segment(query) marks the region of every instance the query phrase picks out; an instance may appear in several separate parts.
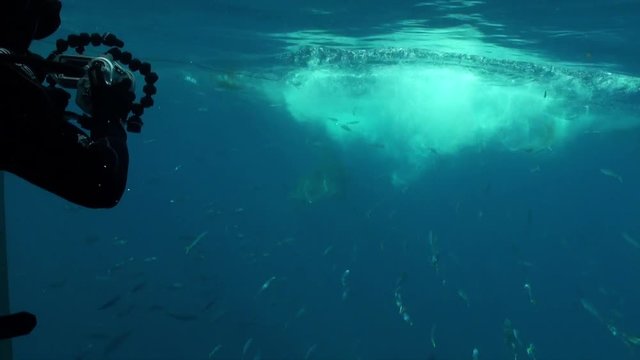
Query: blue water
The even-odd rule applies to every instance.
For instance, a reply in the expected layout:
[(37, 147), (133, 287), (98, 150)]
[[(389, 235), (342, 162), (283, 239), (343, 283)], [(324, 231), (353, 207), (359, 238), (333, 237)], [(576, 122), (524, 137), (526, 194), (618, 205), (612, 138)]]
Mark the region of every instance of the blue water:
[[(116, 32), (136, 56), (151, 61), (160, 75), (156, 106), (145, 114), (143, 133), (130, 135), (131, 168), (127, 194), (114, 210), (81, 209), (12, 176), (6, 182), (12, 310), (29, 310), (39, 315), (39, 325), (31, 335), (14, 340), (15, 359), (471, 359), (475, 348), (479, 359), (640, 359), (640, 292), (636, 289), (640, 272), (640, 172), (639, 59), (638, 20), (640, 5), (635, 1), (440, 1), (431, 3), (411, 1), (140, 1), (91, 3), (65, 0), (62, 27), (53, 38), (81, 31)], [(34, 46), (45, 55), (54, 45), (51, 39)]]

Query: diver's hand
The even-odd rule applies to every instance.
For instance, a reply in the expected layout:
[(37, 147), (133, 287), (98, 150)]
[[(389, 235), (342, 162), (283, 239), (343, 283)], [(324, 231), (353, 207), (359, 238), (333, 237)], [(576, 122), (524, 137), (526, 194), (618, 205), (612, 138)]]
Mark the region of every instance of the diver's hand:
[(92, 108), (92, 116), (98, 121), (105, 122), (118, 120), (121, 122), (125, 121), (135, 98), (135, 94), (130, 89), (132, 84), (130, 80), (126, 79), (116, 84), (110, 85), (106, 83), (101, 67), (94, 67), (89, 70), (89, 77), (91, 86)]
[(0, 339), (7, 339), (28, 334), (37, 326), (37, 319), (35, 315), (27, 312), (19, 312), (13, 314), (0, 316)]

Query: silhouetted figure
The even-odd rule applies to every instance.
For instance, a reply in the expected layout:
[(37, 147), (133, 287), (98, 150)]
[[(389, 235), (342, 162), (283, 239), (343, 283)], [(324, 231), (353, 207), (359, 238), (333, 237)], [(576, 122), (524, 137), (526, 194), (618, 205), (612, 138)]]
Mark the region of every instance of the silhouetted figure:
[[(7, 61), (0, 61), (0, 170), (5, 170), (72, 202), (89, 208), (110, 208), (118, 204), (125, 190), (129, 160), (124, 123), (135, 95), (130, 91), (128, 84), (108, 85), (100, 71), (90, 75), (92, 109), (86, 132), (65, 119), (65, 111), (70, 97), (67, 92), (59, 88), (42, 86), (45, 76), (43, 70), (28, 65)], [(60, 0), (0, 0), (0, 56), (17, 56), (26, 59), (39, 56), (29, 52), (30, 42), (48, 37), (56, 31), (60, 24)], [(35, 315), (24, 312), (0, 317), (0, 339), (28, 334), (36, 325)]]

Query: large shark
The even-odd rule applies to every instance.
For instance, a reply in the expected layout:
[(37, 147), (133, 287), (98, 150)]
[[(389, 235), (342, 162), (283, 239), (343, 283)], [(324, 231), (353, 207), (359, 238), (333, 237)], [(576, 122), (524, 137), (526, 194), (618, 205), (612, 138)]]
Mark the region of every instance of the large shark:
[(344, 194), (345, 186), (345, 170), (340, 161), (334, 156), (325, 156), (323, 160), (308, 172), (299, 178), (295, 186), (290, 194), (291, 199), (310, 205), (328, 199), (338, 197)]

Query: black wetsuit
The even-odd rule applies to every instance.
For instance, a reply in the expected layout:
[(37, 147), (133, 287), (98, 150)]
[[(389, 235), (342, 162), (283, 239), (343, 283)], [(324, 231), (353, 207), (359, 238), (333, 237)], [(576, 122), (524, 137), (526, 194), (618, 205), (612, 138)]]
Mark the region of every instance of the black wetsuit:
[(126, 142), (126, 132), (120, 119), (108, 119), (98, 116), (91, 120), (92, 126), (89, 134), (63, 118), (68, 99), (61, 92), (42, 86), (43, 74), (35, 74), (32, 69), (21, 65), (0, 62), (0, 170), (6, 170), (36, 185), (79, 205), (91, 208), (110, 208), (117, 204), (125, 191), (128, 169), (129, 157)]

